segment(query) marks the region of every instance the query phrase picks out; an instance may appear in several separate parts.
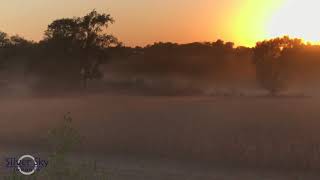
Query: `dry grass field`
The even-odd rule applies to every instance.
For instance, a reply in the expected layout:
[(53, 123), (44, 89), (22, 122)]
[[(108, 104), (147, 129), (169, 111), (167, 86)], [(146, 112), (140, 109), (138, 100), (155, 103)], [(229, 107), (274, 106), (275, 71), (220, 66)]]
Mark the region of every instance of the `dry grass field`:
[(246, 179), (313, 179), (317, 176), (309, 175), (320, 168), (320, 114), (319, 109), (320, 99), (315, 98), (271, 97), (157, 97), (100, 95), (75, 96), (66, 98), (49, 98), (45, 97), (33, 98), (28, 97), (20, 98), (4, 98), (1, 102), (0, 141), (4, 150), (2, 154), (9, 154), (14, 151), (23, 154), (28, 150), (37, 153), (46, 152), (46, 138), (48, 130), (57, 125), (65, 113), (70, 112), (74, 121), (74, 125), (85, 138), (76, 157), (87, 156), (92, 159), (97, 159), (103, 167), (107, 168), (113, 179), (239, 179), (234, 176)]

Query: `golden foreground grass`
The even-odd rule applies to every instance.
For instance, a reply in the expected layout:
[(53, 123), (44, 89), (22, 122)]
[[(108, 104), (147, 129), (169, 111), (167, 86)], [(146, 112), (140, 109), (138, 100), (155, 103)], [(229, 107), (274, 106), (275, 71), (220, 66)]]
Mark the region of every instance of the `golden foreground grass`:
[[(314, 98), (283, 98), (249, 97), (155, 97), (92, 95), (83, 97), (61, 98), (32, 98), (8, 99), (1, 102), (0, 140), (3, 145), (17, 148), (24, 147), (45, 147), (46, 142), (44, 138), (47, 134), (48, 129), (54, 127), (66, 112), (71, 112), (76, 127), (82, 135), (86, 137), (78, 153), (97, 155), (101, 160), (116, 154), (122, 157), (137, 157), (150, 160), (148, 166), (152, 166), (152, 159), (169, 159), (205, 164), (209, 163), (210, 167), (227, 168), (229, 173), (233, 168), (243, 168), (247, 170), (240, 173), (264, 170), (300, 172), (304, 174), (311, 171), (316, 172), (320, 167), (320, 113), (318, 109), (320, 103), (320, 99)], [(141, 167), (136, 172), (149, 174), (143, 171), (149, 167)]]

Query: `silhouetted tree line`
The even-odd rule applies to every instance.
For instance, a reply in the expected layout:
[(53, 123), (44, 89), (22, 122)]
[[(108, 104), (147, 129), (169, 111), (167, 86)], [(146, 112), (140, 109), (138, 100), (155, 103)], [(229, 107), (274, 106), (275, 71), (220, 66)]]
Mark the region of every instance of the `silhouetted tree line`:
[(163, 78), (169, 78), (191, 79), (199, 82), (204, 81), (208, 84), (219, 86), (225, 83), (240, 83), (254, 77), (261, 87), (268, 90), (273, 96), (289, 87), (293, 80), (316, 77), (320, 65), (320, 46), (305, 44), (300, 40), (287, 37), (277, 38), (260, 42), (253, 48), (235, 47), (233, 43), (220, 40), (213, 42), (182, 44), (160, 42), (142, 47), (126, 47), (113, 36), (107, 33), (108, 26), (115, 21), (109, 14), (99, 13), (94, 10), (83, 17), (65, 18), (56, 20), (49, 24), (43, 39), (39, 42), (30, 41), (16, 35), (10, 36), (4, 32), (0, 32), (0, 66), (2, 74), (2, 79), (10, 78), (13, 72), (18, 72), (25, 78), (31, 77), (37, 79), (34, 88), (66, 89), (71, 88), (87, 87), (88, 81), (93, 80), (103, 79), (104, 75), (111, 75), (104, 64), (113, 68), (113, 73), (132, 78), (135, 83), (148, 79), (152, 81)]

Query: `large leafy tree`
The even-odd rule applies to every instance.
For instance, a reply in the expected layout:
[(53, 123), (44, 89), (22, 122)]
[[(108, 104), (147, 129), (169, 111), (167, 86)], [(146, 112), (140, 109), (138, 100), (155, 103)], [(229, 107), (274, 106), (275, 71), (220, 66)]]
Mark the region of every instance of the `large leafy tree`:
[(80, 72), (85, 85), (86, 87), (87, 80), (101, 77), (103, 75), (99, 70), (99, 66), (105, 62), (106, 58), (105, 53), (105, 49), (112, 46), (117, 46), (120, 44), (117, 39), (113, 36), (106, 33), (109, 25), (114, 23), (114, 19), (108, 14), (98, 13), (95, 9), (88, 14), (83, 17), (69, 18), (65, 18), (56, 20), (51, 23), (45, 33), (45, 42), (50, 45), (62, 52), (73, 55), (76, 57)]
[(287, 83), (289, 76), (288, 69), (288, 65), (290, 61), (288, 54), (295, 51), (295, 49), (299, 48), (303, 45), (300, 39), (291, 39), (286, 36), (285, 37), (272, 39), (257, 43), (253, 51), (254, 53), (254, 61), (256, 68), (257, 79), (261, 86), (270, 92), (271, 95), (276, 95), (280, 91), (287, 87)]

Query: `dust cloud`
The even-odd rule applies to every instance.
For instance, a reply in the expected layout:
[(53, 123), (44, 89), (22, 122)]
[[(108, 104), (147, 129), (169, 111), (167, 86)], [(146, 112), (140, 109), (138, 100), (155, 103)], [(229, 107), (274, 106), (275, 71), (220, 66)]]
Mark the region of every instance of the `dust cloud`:
[(316, 168), (319, 163), (316, 153), (320, 151), (320, 134), (318, 130), (320, 126), (318, 109), (320, 102), (318, 98), (304, 97), (226, 97), (204, 96), (135, 96), (108, 94), (77, 94), (69, 97), (35, 97), (25, 96), (17, 98), (9, 97), (3, 99), (0, 104), (1, 124), (1, 133), (0, 143), (4, 146), (19, 148), (20, 147), (40, 148), (46, 145), (46, 136), (49, 130), (60, 122), (65, 113), (70, 112), (76, 127), (85, 138), (84, 143), (79, 147), (79, 151), (89, 153), (118, 154), (148, 157), (155, 157), (216, 163), (227, 166), (281, 168)]

